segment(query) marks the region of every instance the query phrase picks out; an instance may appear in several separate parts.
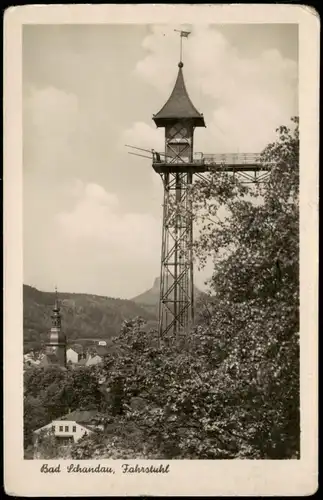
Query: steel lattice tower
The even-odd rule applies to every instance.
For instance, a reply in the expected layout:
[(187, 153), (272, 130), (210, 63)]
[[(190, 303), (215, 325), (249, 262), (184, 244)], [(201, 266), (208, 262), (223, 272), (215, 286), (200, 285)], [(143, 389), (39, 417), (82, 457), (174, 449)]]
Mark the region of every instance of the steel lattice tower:
[(153, 118), (157, 127), (165, 128), (165, 153), (154, 153), (153, 168), (161, 175), (164, 187), (163, 222), (161, 261), (159, 324), (160, 334), (165, 334), (170, 331), (175, 335), (181, 331), (187, 329), (194, 319), (194, 297), (192, 249), (193, 231), (190, 189), (195, 171), (206, 171), (202, 166), (194, 165), (193, 158), (193, 145), (194, 131), (196, 127), (205, 127), (203, 115), (196, 110), (189, 97), (185, 86), (182, 69), (184, 64), (180, 61), (177, 79), (171, 96), (163, 107)]
[[(202, 178), (206, 182), (210, 182), (203, 174), (207, 172), (228, 172), (246, 183), (255, 183), (264, 182), (269, 175), (270, 165), (262, 163), (260, 153), (207, 154), (194, 152), (194, 132), (196, 127), (205, 127), (204, 117), (194, 106), (188, 94), (183, 78), (183, 62), (180, 60), (176, 82), (170, 97), (158, 113), (152, 116), (156, 126), (165, 130), (165, 147), (163, 152), (152, 151), (152, 166), (162, 179), (164, 190), (160, 284), (159, 321), (159, 332), (160, 338), (169, 333), (176, 337), (180, 332), (187, 331), (194, 321), (194, 292), (192, 244), (193, 240), (193, 222), (191, 188), (195, 176)], [(182, 57), (182, 37), (187, 37), (189, 33), (181, 31), (181, 53)], [(151, 152), (142, 148), (128, 145), (126, 146), (142, 151)], [(146, 158), (150, 157), (138, 154)]]
[(163, 153), (153, 152), (153, 168), (162, 178), (164, 189), (160, 287), (159, 320), (159, 335), (163, 336), (169, 332), (175, 336), (182, 331), (186, 331), (194, 321), (194, 291), (192, 246), (193, 240), (193, 228), (192, 203), (190, 192), (194, 176), (201, 177), (208, 182), (202, 174), (211, 171), (226, 171), (238, 176), (242, 182), (251, 183), (265, 181), (269, 173), (270, 166), (261, 163), (260, 153), (222, 154), (212, 154), (194, 153), (194, 132), (196, 127), (205, 127), (203, 114), (199, 113), (192, 103), (186, 89), (183, 76), (183, 63), (180, 61), (177, 79), (173, 90), (167, 102), (163, 107), (153, 118), (156, 125), (165, 129), (165, 148)]

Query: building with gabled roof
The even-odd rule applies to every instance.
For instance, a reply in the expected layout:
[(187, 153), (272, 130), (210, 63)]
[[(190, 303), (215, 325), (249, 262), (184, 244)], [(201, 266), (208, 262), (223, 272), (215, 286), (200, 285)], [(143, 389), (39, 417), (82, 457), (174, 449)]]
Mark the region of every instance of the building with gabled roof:
[(92, 421), (97, 414), (97, 410), (76, 410), (59, 418), (54, 420), (38, 429), (34, 431), (34, 445), (36, 446), (42, 434), (51, 433), (55, 437), (59, 444), (65, 444), (67, 445), (76, 442), (83, 437), (91, 434), (97, 430), (102, 430), (104, 429), (103, 425), (97, 424)]
[(102, 357), (106, 356), (109, 352), (109, 348), (107, 346), (97, 345), (96, 347), (95, 345), (95, 350), (96, 354)]

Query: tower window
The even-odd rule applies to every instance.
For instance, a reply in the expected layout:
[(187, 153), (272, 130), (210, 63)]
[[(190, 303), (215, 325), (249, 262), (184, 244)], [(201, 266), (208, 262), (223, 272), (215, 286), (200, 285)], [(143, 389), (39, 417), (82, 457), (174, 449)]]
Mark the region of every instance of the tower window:
[(59, 426), (59, 431), (62, 432), (63, 432), (63, 426)]
[(65, 432), (69, 432), (69, 426), (65, 426)]
[(73, 432), (76, 432), (76, 426), (73, 426)]
[(55, 425), (52, 425), (52, 431), (55, 431)]

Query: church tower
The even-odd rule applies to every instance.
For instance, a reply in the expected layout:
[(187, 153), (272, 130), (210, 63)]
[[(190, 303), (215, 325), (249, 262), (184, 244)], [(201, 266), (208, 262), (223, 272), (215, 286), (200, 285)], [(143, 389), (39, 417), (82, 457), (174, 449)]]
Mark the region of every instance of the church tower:
[(56, 294), (55, 303), (51, 317), (52, 319), (52, 325), (49, 334), (48, 342), (46, 344), (46, 354), (47, 358), (50, 358), (50, 364), (56, 364), (66, 368), (66, 336), (61, 330), (61, 317), (59, 304), (56, 289)]

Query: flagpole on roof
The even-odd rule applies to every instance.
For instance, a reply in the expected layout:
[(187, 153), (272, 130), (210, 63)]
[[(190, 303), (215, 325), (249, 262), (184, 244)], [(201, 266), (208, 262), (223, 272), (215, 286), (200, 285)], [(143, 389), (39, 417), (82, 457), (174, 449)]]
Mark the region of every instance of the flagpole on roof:
[(183, 37), (188, 38), (188, 37), (191, 32), (180, 30), (176, 30), (176, 29), (173, 31), (180, 33), (180, 61), (182, 64), (182, 39)]

